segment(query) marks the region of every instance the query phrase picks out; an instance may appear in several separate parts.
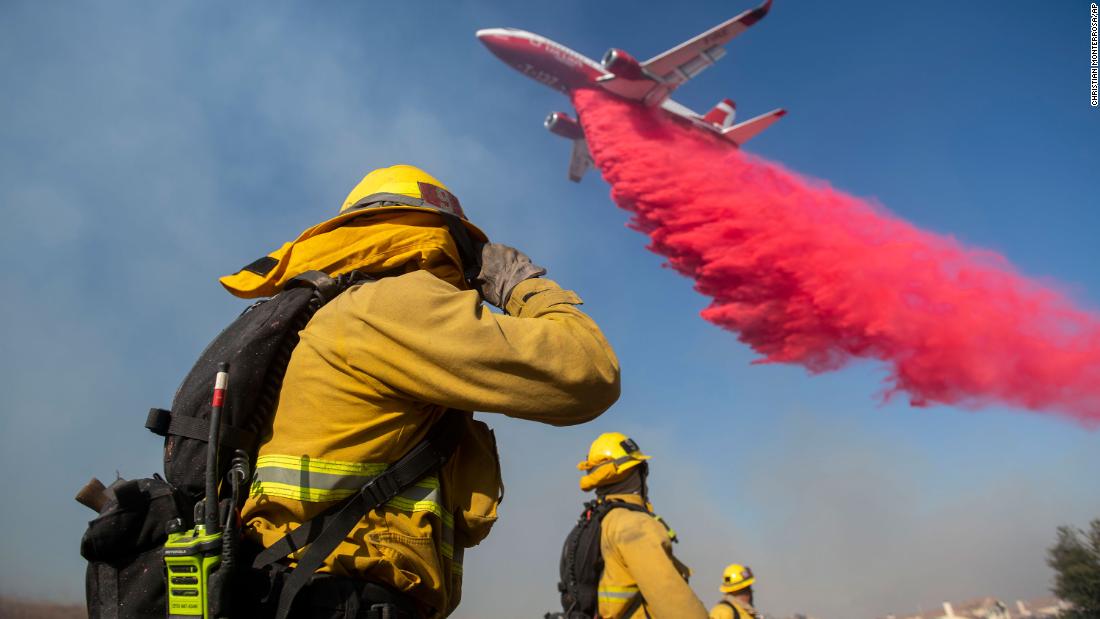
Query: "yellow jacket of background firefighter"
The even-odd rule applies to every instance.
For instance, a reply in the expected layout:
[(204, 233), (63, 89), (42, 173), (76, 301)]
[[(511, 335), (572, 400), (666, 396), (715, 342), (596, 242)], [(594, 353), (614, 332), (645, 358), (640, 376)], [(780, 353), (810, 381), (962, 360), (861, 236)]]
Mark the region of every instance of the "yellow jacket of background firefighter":
[[(626, 509), (616, 509), (607, 513), (601, 524), (601, 550), (605, 564), (598, 588), (600, 618), (613, 619), (705, 619), (707, 615), (705, 608), (687, 583), (690, 570), (673, 555), (670, 531), (655, 515)], [(629, 601), (640, 591), (645, 601), (629, 618), (622, 616)], [(643, 506), (642, 497), (632, 494), (610, 494), (603, 500), (618, 500)]]
[(738, 600), (730, 595), (726, 595), (723, 599), (710, 610), (709, 619), (756, 619), (758, 615), (752, 606)]
[(547, 279), (529, 279), (514, 287), (504, 315), (488, 311), (476, 291), (467, 289), (457, 246), (438, 216), (420, 209), (381, 209), (363, 214), (348, 213), (312, 228), (270, 255), (261, 275), (246, 269), (221, 281), (238, 296), (269, 296), (296, 273), (314, 269), (335, 275), (356, 269), (371, 274), (404, 272), (351, 288), (320, 309), (304, 329), (287, 368), (270, 440), (261, 446), (251, 492), (242, 512), (250, 538), (266, 546), (351, 494), (422, 440), (444, 413), (462, 415), (466, 429), (454, 455), (438, 474), (430, 475), (360, 521), (319, 571), (377, 582), (409, 595), (427, 618), (445, 617), (459, 604), (463, 548), (475, 546), (489, 533), (502, 492), (494, 439), (486, 426), (462, 411), (486, 411), (556, 425), (578, 424), (598, 416), (619, 397), (618, 361), (594, 322), (578, 309), (580, 298)]

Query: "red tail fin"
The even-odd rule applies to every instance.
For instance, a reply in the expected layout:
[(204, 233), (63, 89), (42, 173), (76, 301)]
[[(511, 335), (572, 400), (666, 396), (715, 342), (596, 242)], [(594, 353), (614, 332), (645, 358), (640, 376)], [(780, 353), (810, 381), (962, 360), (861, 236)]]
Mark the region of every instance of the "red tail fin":
[(736, 112), (736, 103), (730, 99), (726, 98), (717, 103), (702, 119), (723, 129), (732, 125)]

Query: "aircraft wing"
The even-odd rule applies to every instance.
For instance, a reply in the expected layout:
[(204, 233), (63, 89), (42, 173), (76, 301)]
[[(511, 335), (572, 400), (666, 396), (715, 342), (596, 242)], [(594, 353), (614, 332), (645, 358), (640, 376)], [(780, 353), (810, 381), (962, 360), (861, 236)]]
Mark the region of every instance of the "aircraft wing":
[(570, 159), (568, 175), (570, 180), (578, 183), (593, 163), (585, 139), (581, 138), (573, 141), (573, 146)]
[(748, 10), (717, 26), (641, 64), (644, 71), (662, 81), (671, 90), (690, 79), (725, 55), (724, 45), (763, 18), (771, 8), (772, 0), (767, 0), (757, 8)]

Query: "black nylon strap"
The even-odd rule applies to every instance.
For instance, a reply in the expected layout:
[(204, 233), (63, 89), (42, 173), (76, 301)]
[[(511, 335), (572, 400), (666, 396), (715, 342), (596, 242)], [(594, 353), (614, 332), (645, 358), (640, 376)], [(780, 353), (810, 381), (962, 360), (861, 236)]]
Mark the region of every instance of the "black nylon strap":
[(209, 440), (209, 423), (199, 418), (189, 417), (182, 417), (173, 415), (166, 433), (172, 435), (182, 436), (205, 442)]
[(327, 303), (344, 290), (337, 281), (323, 272), (315, 270), (310, 270), (299, 274), (290, 279), (285, 285), (284, 289), (307, 286), (313, 288), (320, 293), (324, 302)]
[[(436, 441), (435, 435), (449, 435), (444, 440), (457, 442), (457, 424), (451, 421), (448, 414), (427, 439), (415, 446), (400, 460), (389, 467), (384, 473), (362, 488), (358, 494), (336, 505), (328, 511), (305, 522), (257, 554), (252, 565), (254, 569), (261, 569), (283, 559), (313, 543), (331, 525), (340, 525), (339, 519), (351, 502), (358, 499), (373, 484), (387, 485), (392, 490), (394, 482), (392, 476), (380, 482), (382, 478), (390, 475), (400, 468), (410, 470), (402, 476), (408, 480), (390, 496), (381, 501), (376, 505), (367, 507), (358, 515), (358, 519), (379, 505), (391, 499), (432, 470), (429, 468), (418, 474), (407, 467), (420, 465), (409, 462), (419, 451), (419, 457), (423, 457), (426, 452), (426, 444), (430, 441)], [(447, 456), (453, 451), (454, 445), (446, 445), (439, 441), (435, 450)], [(440, 427), (446, 423), (456, 428), (446, 429)]]
[(595, 510), (601, 520), (609, 512), (614, 509), (623, 508), (633, 511), (641, 512), (652, 515), (648, 508), (644, 506), (617, 499), (612, 499), (608, 500), (600, 500), (597, 504)]
[(349, 617), (357, 619), (421, 619), (414, 603), (407, 595), (377, 583), (344, 577), (339, 577), (323, 574), (315, 577), (298, 598), (296, 612), (305, 617)]
[[(630, 619), (633, 615), (644, 602), (644, 598), (639, 590), (631, 599), (628, 605), (626, 606), (622, 615), (623, 619)], [(648, 612), (646, 612), (646, 616), (648, 617)]]
[[(152, 408), (148, 415), (145, 427), (154, 433), (162, 436), (175, 435), (205, 442), (209, 439), (209, 421), (199, 418), (179, 416), (163, 409)], [(257, 436), (252, 432), (223, 424), (220, 430), (220, 441), (223, 445), (238, 449), (252, 450), (256, 445)]]
[(346, 503), (340, 503), (333, 510), (317, 516), (303, 523), (291, 532), (278, 540), (258, 554), (253, 561), (253, 568), (260, 569), (279, 561), (315, 541), (321, 531), (331, 523), (340, 509)]
[[(292, 547), (300, 548), (303, 542), (310, 545), (284, 584), (279, 600), (276, 619), (286, 619), (298, 593), (311, 579), (326, 559), (346, 537), (363, 516), (394, 498), (401, 492), (429, 473), (443, 465), (453, 453), (459, 439), (458, 411), (447, 411), (425, 440), (413, 447), (409, 452), (380, 475), (361, 488), (357, 494), (347, 500), (330, 516), (312, 541), (292, 539), (305, 524), (272, 546), (283, 548), (282, 542), (286, 539)], [(271, 563), (270, 554), (266, 550), (257, 557), (253, 567), (262, 567)], [(318, 527), (312, 526), (308, 534)]]
[(171, 411), (157, 408), (151, 408), (147, 417), (145, 427), (154, 433), (164, 437), (167, 433), (171, 421)]

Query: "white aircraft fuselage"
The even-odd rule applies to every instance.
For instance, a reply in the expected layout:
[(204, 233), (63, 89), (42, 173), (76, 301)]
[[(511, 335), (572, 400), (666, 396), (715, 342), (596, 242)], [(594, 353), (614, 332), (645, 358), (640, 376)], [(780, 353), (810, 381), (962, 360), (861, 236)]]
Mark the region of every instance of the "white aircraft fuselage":
[[(479, 30), (476, 37), (497, 57), (528, 77), (567, 95), (580, 88), (601, 89), (646, 106), (659, 108), (671, 117), (738, 147), (784, 115), (786, 111), (778, 109), (734, 126), (735, 106), (729, 99), (721, 100), (707, 115), (701, 115), (669, 98), (671, 92), (725, 55), (723, 45), (765, 16), (770, 8), (772, 0), (766, 0), (761, 6), (743, 13), (644, 63), (639, 62), (623, 50), (611, 48), (599, 63), (563, 45), (534, 33), (511, 28), (495, 28)], [(575, 142), (570, 167), (570, 180), (578, 181), (592, 164), (579, 122), (562, 112), (552, 112), (545, 120), (546, 129)]]

